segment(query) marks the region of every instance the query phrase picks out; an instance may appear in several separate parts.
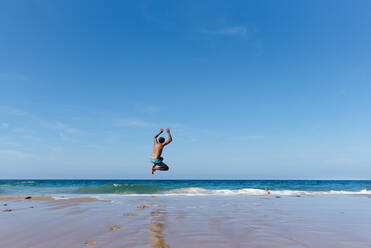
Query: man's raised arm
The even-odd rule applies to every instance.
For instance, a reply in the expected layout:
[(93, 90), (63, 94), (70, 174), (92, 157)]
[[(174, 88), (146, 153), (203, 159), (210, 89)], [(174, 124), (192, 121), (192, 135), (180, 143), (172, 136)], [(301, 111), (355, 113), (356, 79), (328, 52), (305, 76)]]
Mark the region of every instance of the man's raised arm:
[(164, 144), (164, 145), (168, 145), (171, 141), (172, 143), (172, 137), (170, 131), (169, 127), (168, 129), (167, 127), (166, 131), (168, 134), (169, 138), (168, 139)]
[(160, 133), (157, 133), (154, 137), (154, 143), (157, 143), (157, 139), (160, 134), (163, 133), (164, 129), (162, 127), (159, 132)]

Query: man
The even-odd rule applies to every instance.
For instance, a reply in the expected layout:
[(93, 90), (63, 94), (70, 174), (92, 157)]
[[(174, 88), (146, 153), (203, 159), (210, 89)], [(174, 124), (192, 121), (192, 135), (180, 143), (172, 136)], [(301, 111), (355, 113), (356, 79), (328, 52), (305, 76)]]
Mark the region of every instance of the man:
[(167, 171), (169, 170), (169, 168), (166, 164), (161, 161), (163, 161), (163, 157), (161, 157), (162, 152), (164, 147), (169, 144), (172, 140), (172, 137), (170, 133), (170, 129), (168, 128), (167, 127), (166, 132), (167, 132), (169, 137), (167, 141), (166, 142), (164, 137), (160, 137), (157, 141), (158, 136), (165, 130), (161, 129), (159, 133), (155, 135), (153, 140), (154, 144), (153, 151), (151, 155), (151, 159), (150, 159), (153, 164), (152, 169), (152, 173), (153, 175), (156, 170)]

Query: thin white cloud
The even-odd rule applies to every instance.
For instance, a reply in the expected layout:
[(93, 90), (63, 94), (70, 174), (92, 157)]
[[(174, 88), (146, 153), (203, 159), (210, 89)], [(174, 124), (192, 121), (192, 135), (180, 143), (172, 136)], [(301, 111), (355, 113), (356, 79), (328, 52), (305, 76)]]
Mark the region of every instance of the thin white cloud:
[(24, 116), (28, 115), (28, 113), (24, 111), (17, 109), (6, 106), (0, 106), (0, 112), (5, 114), (19, 116)]
[(79, 130), (79, 129), (71, 127), (69, 125), (59, 122), (53, 122), (42, 120), (41, 119), (40, 124), (43, 126), (49, 129), (57, 130), (64, 133), (74, 135), (83, 133)]
[[(51, 121), (42, 119), (27, 112), (17, 109), (10, 107), (4, 106), (0, 106), (0, 113), (1, 113), (18, 116), (24, 116), (24, 117), (37, 122), (39, 123), (39, 125), (45, 128), (57, 130), (61, 131), (65, 131), (67, 133), (74, 134), (81, 133), (81, 131), (66, 124), (58, 121)], [(2, 123), (0, 126), (5, 127), (9, 127), (8, 123)], [(20, 130), (12, 130), (15, 131), (24, 131), (17, 128)]]
[(19, 158), (21, 159), (34, 157), (34, 155), (32, 154), (17, 150), (3, 149), (4, 150), (0, 150), (0, 155), (7, 156), (15, 158)]
[(68, 133), (60, 132), (59, 135), (60, 139), (66, 142), (73, 143), (79, 143), (80, 141), (78, 139), (72, 138), (75, 137), (67, 134)]
[(200, 32), (207, 34), (219, 35), (236, 36), (240, 36), (245, 37), (247, 34), (248, 30), (246, 26), (229, 26), (231, 27), (226, 27), (215, 30), (205, 29)]
[(40, 124), (45, 127), (49, 129), (62, 130), (64, 130), (66, 127), (66, 125), (62, 123), (58, 122), (53, 122), (42, 120), (40, 120)]
[(81, 134), (81, 131), (75, 128), (68, 128), (64, 130), (66, 131), (65, 132), (69, 134)]
[(14, 140), (9, 140), (9, 138), (0, 137), (0, 146), (9, 148), (10, 147), (21, 147), (22, 145), (18, 143), (13, 141)]

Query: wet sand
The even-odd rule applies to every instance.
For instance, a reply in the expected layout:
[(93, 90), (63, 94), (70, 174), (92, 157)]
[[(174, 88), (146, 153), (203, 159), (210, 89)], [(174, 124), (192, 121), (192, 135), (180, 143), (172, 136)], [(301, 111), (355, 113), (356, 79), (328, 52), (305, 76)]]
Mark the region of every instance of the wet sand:
[(20, 199), (37, 200), (48, 200), (53, 199), (53, 196), (49, 195), (0, 195), (0, 200)]
[[(0, 197), (0, 247), (24, 248), (75, 247), (103, 247), (107, 248), (126, 247), (180, 248), (185, 247), (232, 247), (273, 248), (277, 247), (350, 248), (371, 248), (370, 232), (371, 228), (371, 198), (360, 196), (283, 196), (279, 198), (272, 196), (132, 196), (115, 195), (102, 200), (92, 197), (62, 198), (54, 199), (50, 196), (34, 196), (30, 199), (23, 199), (28, 196), (9, 197), (5, 196)], [(11, 212), (2, 212), (10, 208)]]

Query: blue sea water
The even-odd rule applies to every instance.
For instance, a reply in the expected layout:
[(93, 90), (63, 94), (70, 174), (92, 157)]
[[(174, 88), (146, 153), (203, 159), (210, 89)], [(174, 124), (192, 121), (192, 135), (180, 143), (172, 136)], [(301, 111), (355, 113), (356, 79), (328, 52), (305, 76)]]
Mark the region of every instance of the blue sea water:
[(371, 180), (0, 180), (0, 195), (49, 194), (61, 195), (66, 194), (120, 194), (124, 195), (143, 194), (182, 195), (207, 195), (214, 194), (226, 195), (233, 194), (262, 195), (266, 194), (265, 188), (269, 190), (272, 195), (286, 195), (347, 194), (371, 194)]

